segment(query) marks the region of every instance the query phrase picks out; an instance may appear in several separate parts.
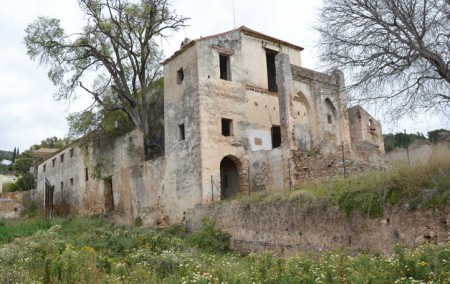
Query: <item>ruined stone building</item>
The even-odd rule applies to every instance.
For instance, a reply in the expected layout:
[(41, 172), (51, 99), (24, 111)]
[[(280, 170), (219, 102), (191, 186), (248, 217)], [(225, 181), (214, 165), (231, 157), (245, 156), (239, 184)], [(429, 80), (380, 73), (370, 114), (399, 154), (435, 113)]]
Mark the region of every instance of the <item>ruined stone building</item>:
[(187, 210), (199, 204), (205, 204), (238, 194), (289, 187), (304, 181), (299, 172), (310, 170), (302, 166), (297, 156), (309, 151), (319, 152), (323, 155), (337, 156), (371, 163), (384, 152), (381, 125), (360, 106), (348, 110), (345, 101), (343, 73), (336, 71), (329, 75), (303, 68), (301, 58), (302, 47), (259, 33), (244, 26), (227, 32), (194, 40), (186, 39), (177, 52), (163, 62), (164, 76), (165, 156), (155, 160), (144, 161), (142, 135), (137, 130), (112, 142), (94, 137), (84, 144), (65, 148), (38, 165), (38, 191), (43, 194), (45, 178), (55, 187), (54, 204), (60, 210), (85, 214), (112, 211), (129, 221), (140, 216), (146, 225), (182, 222)]

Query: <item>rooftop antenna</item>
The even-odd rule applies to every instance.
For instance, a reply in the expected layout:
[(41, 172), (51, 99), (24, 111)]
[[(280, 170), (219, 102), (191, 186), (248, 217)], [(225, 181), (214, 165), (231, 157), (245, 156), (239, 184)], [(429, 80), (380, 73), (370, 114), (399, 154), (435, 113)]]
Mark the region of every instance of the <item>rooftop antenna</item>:
[(235, 7), (234, 0), (232, 1), (233, 3), (233, 17), (234, 25), (234, 29), (236, 29), (235, 13)]

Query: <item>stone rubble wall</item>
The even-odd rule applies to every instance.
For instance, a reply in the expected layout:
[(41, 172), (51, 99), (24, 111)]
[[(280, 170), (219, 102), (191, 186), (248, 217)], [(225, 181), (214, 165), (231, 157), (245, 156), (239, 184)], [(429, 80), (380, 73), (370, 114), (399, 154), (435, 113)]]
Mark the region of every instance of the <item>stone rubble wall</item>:
[(30, 191), (18, 192), (0, 193), (0, 219), (17, 219), (23, 216), (26, 211), (26, 209), (30, 207), (32, 203), (37, 202), (37, 193), (35, 189)]
[(198, 229), (205, 217), (214, 220), (219, 228), (231, 234), (230, 248), (243, 252), (251, 252), (272, 251), (278, 254), (287, 255), (302, 252), (317, 252), (342, 248), (347, 249), (353, 253), (371, 251), (378, 251), (384, 253), (392, 253), (396, 244), (411, 248), (425, 242), (437, 243), (448, 240), (450, 216), (448, 208), (444, 210), (433, 212), (426, 210), (417, 210), (412, 212), (404, 207), (396, 207), (386, 208), (384, 218), (370, 218), (359, 214), (355, 214), (348, 218), (337, 208), (319, 200), (313, 204), (304, 200), (283, 200), (271, 202), (244, 202), (236, 201), (200, 206), (188, 212), (186, 224), (190, 230)]

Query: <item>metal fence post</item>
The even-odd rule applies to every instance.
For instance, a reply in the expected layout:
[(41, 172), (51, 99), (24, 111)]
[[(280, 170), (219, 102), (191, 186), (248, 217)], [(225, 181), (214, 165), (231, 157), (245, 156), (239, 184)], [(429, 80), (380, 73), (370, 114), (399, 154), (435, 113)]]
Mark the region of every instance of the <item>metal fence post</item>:
[(212, 202), (214, 202), (214, 191), (213, 193), (214, 189), (213, 177), (211, 174), (211, 194)]
[(346, 170), (345, 159), (344, 143), (342, 142), (341, 146), (342, 150), (342, 158), (343, 166), (344, 174), (344, 178), (348, 177), (347, 176)]

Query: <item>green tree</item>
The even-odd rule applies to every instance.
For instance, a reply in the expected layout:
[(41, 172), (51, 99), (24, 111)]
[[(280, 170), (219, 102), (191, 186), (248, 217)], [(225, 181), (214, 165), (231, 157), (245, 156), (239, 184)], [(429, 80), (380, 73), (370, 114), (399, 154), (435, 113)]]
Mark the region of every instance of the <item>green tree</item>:
[(414, 133), (407, 134), (400, 132), (399, 132), (395, 134), (390, 133), (386, 134), (383, 135), (383, 136), (385, 148), (385, 152), (389, 152), (393, 150), (394, 148), (398, 147), (405, 148), (412, 144), (417, 140), (426, 140), (426, 139), (423, 134), (418, 132), (419, 133), (413, 134)]
[(353, 95), (359, 100), (376, 100), (388, 103), (394, 111), (390, 112), (394, 116), (399, 116), (417, 111), (427, 111), (431, 110), (449, 112), (450, 101), (450, 0), (379, 0), (375, 1), (361, 0), (326, 0), (321, 10), (317, 28), (321, 37), (318, 44), (321, 61), (329, 68), (337, 68), (343, 70), (350, 79), (350, 85), (353, 89)]
[[(81, 32), (71, 35), (66, 35), (61, 27), (60, 20), (41, 17), (27, 27), (25, 40), (28, 55), (34, 60), (49, 66), (48, 78), (60, 89), (54, 98), (61, 100), (71, 99), (77, 86), (82, 89), (93, 98), (97, 106), (106, 111), (122, 111), (134, 126), (144, 132), (144, 139), (146, 158), (151, 158), (155, 142), (152, 138), (151, 107), (150, 103), (155, 95), (154, 83), (162, 76), (159, 62), (162, 57), (161, 52), (156, 43), (157, 38), (166, 38), (169, 32), (176, 31), (183, 27), (188, 19), (177, 14), (170, 8), (168, 0), (141, 0), (137, 2), (126, 0), (78, 0), (79, 6), (85, 16), (86, 24)], [(94, 74), (98, 77), (90, 87), (84, 79), (89, 74)]]
[(450, 131), (445, 129), (437, 129), (439, 130), (435, 130), (428, 132), (429, 141), (433, 143), (436, 143), (441, 141), (448, 140), (450, 141)]
[(33, 155), (31, 150), (27, 150), (18, 155), (15, 163), (12, 169), (21, 175), (25, 175), (25, 174), (29, 173), (31, 167), (34, 165), (35, 159), (34, 155)]
[(14, 148), (13, 153), (12, 159), (12, 163), (15, 163), (17, 153), (16, 152), (16, 148)]
[(55, 148), (60, 149), (70, 144), (71, 143), (71, 139), (69, 137), (63, 138), (59, 138), (55, 136), (51, 137), (49, 137), (43, 140), (41, 140), (40, 144), (33, 145), (34, 150), (35, 149), (46, 148), (50, 148), (54, 149)]

